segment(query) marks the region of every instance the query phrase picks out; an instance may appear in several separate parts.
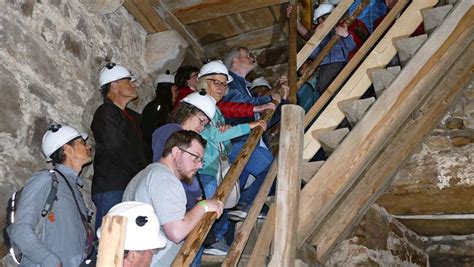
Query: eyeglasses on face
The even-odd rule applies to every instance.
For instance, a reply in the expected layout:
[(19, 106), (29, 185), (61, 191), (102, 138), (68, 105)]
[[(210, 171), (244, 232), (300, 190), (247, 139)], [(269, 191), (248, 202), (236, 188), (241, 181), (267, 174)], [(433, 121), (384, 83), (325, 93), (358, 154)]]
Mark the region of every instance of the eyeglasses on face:
[(205, 80), (211, 81), (214, 85), (224, 88), (222, 89), (227, 89), (228, 87), (228, 86), (227, 82), (222, 82), (218, 80), (210, 78), (209, 78)]
[(200, 113), (196, 114), (196, 116), (199, 120), (200, 122), (200, 126), (205, 127), (209, 122), (209, 120), (205, 118), (203, 118), (201, 117), (203, 116), (198, 114)]
[(193, 162), (197, 164), (201, 163), (203, 166), (205, 163), (205, 162), (203, 158), (197, 155), (182, 148), (178, 147), (180, 150), (192, 156), (193, 158)]

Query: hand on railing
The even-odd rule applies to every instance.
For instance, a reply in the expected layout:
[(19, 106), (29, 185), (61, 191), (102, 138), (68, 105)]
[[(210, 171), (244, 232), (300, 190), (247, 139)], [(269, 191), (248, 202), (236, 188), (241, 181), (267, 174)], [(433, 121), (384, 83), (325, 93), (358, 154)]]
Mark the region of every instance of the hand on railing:
[(223, 204), (220, 200), (208, 199), (209, 200), (205, 200), (207, 204), (208, 208), (206, 212), (216, 212), (217, 214), (217, 218), (219, 218), (222, 214), (224, 205)]
[(264, 120), (257, 120), (259, 121), (250, 122), (249, 125), (250, 129), (255, 129), (253, 128), (259, 127), (263, 128), (264, 132), (266, 130), (267, 124)]

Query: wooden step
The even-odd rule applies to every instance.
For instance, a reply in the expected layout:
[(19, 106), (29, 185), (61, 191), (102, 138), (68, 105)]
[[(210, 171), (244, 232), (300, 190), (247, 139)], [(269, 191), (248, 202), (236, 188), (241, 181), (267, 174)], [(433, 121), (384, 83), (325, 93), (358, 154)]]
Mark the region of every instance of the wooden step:
[(434, 31), (442, 22), (451, 9), (452, 9), (453, 5), (444, 5), (446, 6), (442, 6), (430, 9), (424, 10), (422, 11), (424, 27), (425, 32), (429, 34), (430, 33)]
[(308, 183), (311, 179), (321, 167), (324, 163), (324, 161), (319, 161), (311, 162), (303, 161), (302, 176), (301, 178), (304, 183)]
[(345, 137), (350, 131), (349, 128), (341, 128), (334, 130), (330, 131), (320, 134), (319, 139), (320, 143), (326, 154), (326, 156), (329, 156), (337, 147), (342, 141)]
[(395, 78), (398, 73), (400, 72), (401, 68), (400, 66), (392, 66), (394, 67), (389, 67), (385, 69), (379, 69), (372, 72), (371, 73), (371, 79), (373, 83), (374, 89), (377, 97), (379, 97), (382, 93), (392, 82)]
[(385, 68), (390, 61), (396, 54), (397, 52), (393, 43), (395, 39), (408, 36), (414, 32), (418, 26), (423, 21), (421, 11), (434, 6), (439, 2), (436, 0), (413, 0), (384, 36), (372, 50), (365, 60), (342, 87), (339, 92), (321, 113), (318, 118), (305, 133), (303, 158), (307, 160), (311, 159), (321, 147), (319, 140), (319, 134), (327, 130), (334, 130), (344, 120), (345, 116), (339, 108), (338, 103), (345, 100), (355, 98), (360, 98), (372, 84), (368, 73), (369, 70)]
[(417, 36), (398, 40), (395, 43), (396, 48), (397, 48), (399, 59), (402, 66), (405, 66), (406, 64), (409, 60), (418, 50), (426, 40), (427, 40), (428, 36), (427, 34)]
[(353, 100), (345, 101), (339, 104), (342, 111), (345, 115), (351, 126), (352, 127), (354, 127), (357, 123), (357, 122), (363, 118), (366, 112), (375, 101), (375, 97), (369, 97), (371, 98)]

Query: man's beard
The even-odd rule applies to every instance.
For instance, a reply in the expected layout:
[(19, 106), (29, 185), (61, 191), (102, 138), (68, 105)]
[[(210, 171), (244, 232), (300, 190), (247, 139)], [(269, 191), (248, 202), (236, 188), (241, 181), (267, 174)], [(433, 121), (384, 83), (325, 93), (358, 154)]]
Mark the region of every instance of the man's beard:
[(187, 184), (192, 184), (193, 179), (196, 172), (190, 172), (190, 171), (186, 173), (187, 172), (183, 171), (184, 163), (183, 165), (182, 159), (180, 159), (176, 162), (178, 177), (182, 181), (183, 181)]

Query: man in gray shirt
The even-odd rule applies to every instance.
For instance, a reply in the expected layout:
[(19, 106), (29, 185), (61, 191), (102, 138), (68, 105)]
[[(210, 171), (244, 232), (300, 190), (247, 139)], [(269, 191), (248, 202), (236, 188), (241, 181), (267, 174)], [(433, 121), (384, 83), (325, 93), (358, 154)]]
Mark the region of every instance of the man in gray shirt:
[(52, 187), (52, 178), (48, 170), (39, 171), (32, 176), (23, 188), (15, 216), (15, 221), (7, 230), (11, 240), (21, 251), (23, 255), (20, 266), (53, 266), (73, 267), (78, 266), (85, 258), (91, 244), (90, 234), (91, 229), (83, 219), (87, 217), (87, 209), (78, 187), (83, 185), (83, 179), (78, 176), (83, 166), (91, 161), (91, 146), (86, 144), (87, 134), (79, 132), (71, 127), (57, 124), (50, 126), (43, 138), (42, 145), (42, 150), (48, 161), (52, 161), (58, 182), (58, 188), (53, 207), (44, 217), (41, 213)]
[(197, 224), (206, 212), (216, 212), (219, 218), (223, 210), (223, 205), (221, 201), (213, 200), (203, 200), (199, 202), (190, 210), (186, 213), (186, 195), (180, 180), (192, 180), (197, 170), (203, 166), (203, 153), (206, 142), (200, 135), (193, 131), (182, 130), (176, 132), (171, 135), (165, 144), (163, 154), (159, 162), (153, 163), (149, 165), (135, 176), (128, 185), (124, 193), (123, 201), (137, 201), (151, 204), (153, 207), (160, 221), (162, 229), (166, 236), (167, 241), (166, 247), (158, 252), (153, 258), (152, 266), (170, 266), (182, 246), (182, 242)]

